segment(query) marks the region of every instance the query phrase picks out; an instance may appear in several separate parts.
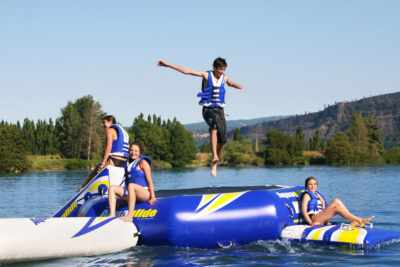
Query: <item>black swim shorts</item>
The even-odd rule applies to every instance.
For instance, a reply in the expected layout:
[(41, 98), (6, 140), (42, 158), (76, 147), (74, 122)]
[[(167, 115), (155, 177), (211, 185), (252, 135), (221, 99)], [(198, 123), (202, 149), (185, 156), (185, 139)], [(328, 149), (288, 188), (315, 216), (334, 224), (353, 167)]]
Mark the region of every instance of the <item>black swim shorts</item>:
[(209, 126), (210, 133), (212, 129), (217, 129), (217, 132), (218, 144), (225, 144), (227, 140), (227, 136), (226, 129), (227, 127), (223, 108), (213, 108), (203, 107), (202, 114), (205, 121)]

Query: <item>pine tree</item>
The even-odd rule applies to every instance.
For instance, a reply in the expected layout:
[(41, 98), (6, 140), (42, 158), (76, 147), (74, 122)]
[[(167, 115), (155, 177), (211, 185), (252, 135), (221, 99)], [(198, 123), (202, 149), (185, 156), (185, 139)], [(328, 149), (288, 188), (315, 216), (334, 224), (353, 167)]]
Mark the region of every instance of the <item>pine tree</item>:
[(233, 139), (236, 141), (241, 142), (242, 142), (242, 136), (240, 134), (240, 129), (238, 128), (237, 127), (234, 131)]
[(354, 153), (363, 154), (365, 155), (369, 153), (368, 152), (369, 143), (368, 130), (365, 121), (360, 112), (358, 112), (353, 114), (351, 118), (351, 122), (349, 126), (348, 133), (349, 139), (351, 144), (353, 148)]
[(326, 151), (326, 155), (328, 163), (339, 164), (349, 164), (351, 159), (352, 153), (353, 153), (352, 146), (350, 143), (349, 138), (344, 132), (338, 132), (335, 136), (329, 139)]
[(26, 152), (25, 143), (18, 127), (14, 125), (9, 125), (0, 127), (0, 172), (8, 172), (23, 171), (29, 168), (31, 164), (27, 157)]

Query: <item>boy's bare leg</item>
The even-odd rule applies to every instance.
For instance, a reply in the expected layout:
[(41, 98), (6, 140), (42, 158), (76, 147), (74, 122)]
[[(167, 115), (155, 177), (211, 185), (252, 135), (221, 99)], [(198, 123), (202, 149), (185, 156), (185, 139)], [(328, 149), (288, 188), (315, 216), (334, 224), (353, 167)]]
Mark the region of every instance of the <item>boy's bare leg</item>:
[(218, 154), (217, 143), (217, 131), (216, 129), (212, 129), (210, 133), (210, 140), (212, 152), (212, 160), (211, 175), (215, 177), (217, 176), (217, 164), (219, 160)]

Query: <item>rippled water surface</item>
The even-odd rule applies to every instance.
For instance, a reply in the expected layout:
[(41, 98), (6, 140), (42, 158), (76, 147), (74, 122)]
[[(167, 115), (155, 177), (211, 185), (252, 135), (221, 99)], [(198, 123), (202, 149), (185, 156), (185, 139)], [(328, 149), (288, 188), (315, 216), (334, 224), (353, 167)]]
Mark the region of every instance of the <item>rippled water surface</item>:
[[(153, 169), (153, 178), (156, 189), (174, 189), (226, 185), (238, 186), (253, 185), (303, 185), (305, 177), (312, 175), (319, 179), (319, 189), (330, 202), (334, 198), (341, 198), (352, 212), (361, 217), (375, 215), (374, 227), (391, 230), (400, 231), (400, 166), (385, 165), (373, 167), (362, 166), (350, 167), (320, 167), (254, 168), (219, 168), (217, 179), (210, 176), (208, 168), (179, 169)], [(392, 242), (381, 247), (369, 250), (352, 249), (348, 247), (322, 246), (311, 244), (293, 244), (281, 241), (259, 241), (243, 246), (224, 249), (192, 249), (161, 246), (157, 247), (141, 246), (117, 253), (93, 257), (81, 257), (25, 263), (24, 266), (53, 266), (57, 265), (76, 266), (132, 266), (136, 265), (147, 266), (273, 266), (281, 265), (366, 266), (400, 266), (400, 242)], [(59, 172), (25, 173), (0, 176), (0, 217), (49, 217), (72, 197), (87, 175), (88, 171), (63, 171)], [(340, 217), (334, 219), (340, 222)]]

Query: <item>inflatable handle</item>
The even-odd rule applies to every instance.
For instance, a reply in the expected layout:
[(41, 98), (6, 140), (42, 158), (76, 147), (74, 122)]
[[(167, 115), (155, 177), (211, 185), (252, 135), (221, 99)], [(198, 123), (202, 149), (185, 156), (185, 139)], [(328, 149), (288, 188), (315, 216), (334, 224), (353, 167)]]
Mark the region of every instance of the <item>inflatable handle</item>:
[(341, 223), (340, 228), (342, 230), (349, 231), (353, 231), (354, 229), (352, 226), (352, 225), (345, 223)]
[(225, 244), (218, 242), (217, 245), (218, 243), (218, 247), (223, 248), (227, 248), (234, 247), (235, 245), (235, 243), (231, 242), (230, 242), (226, 244)]
[(293, 218), (295, 213), (294, 212), (292, 208), (291, 208), (289, 204), (286, 204), (287, 207), (289, 211), (289, 214), (290, 218)]
[(107, 193), (108, 188), (107, 187), (105, 184), (101, 184), (98, 188), (98, 191), (101, 195), (105, 195), (103, 194)]
[(87, 192), (84, 197), (85, 201), (86, 201), (92, 197), (92, 194), (89, 192)]

